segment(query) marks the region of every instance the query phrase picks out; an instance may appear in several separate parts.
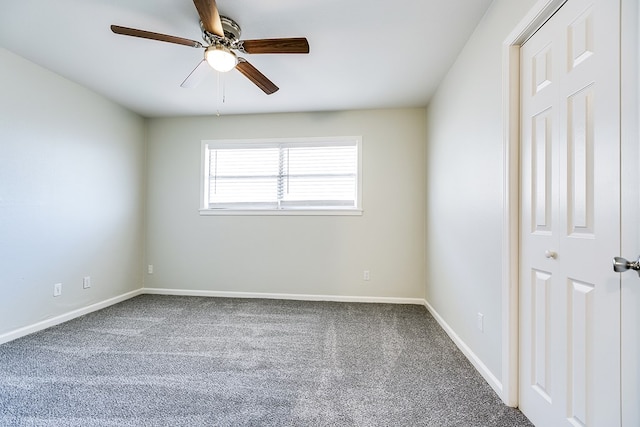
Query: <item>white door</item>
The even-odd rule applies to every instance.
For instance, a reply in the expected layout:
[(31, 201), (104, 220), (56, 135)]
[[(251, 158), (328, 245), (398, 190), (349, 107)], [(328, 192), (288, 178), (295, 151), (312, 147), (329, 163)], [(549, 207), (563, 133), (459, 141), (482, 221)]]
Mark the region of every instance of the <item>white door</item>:
[(571, 426), (595, 426), (608, 427), (620, 425), (620, 276), (612, 271), (611, 260), (620, 249), (620, 33), (618, 0), (569, 0), (521, 47), (521, 213), (520, 236), (520, 409), (538, 427)]

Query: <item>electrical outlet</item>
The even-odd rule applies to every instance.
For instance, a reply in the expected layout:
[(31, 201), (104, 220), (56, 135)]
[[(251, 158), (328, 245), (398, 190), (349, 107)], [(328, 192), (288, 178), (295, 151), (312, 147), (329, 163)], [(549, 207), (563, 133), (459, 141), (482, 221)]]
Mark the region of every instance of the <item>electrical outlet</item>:
[(479, 331), (483, 332), (483, 319), (484, 315), (482, 313), (478, 312), (477, 315), (477, 327)]
[(148, 274), (153, 274), (154, 270), (154, 269), (153, 265), (149, 264), (147, 270)]
[(369, 281), (370, 279), (370, 271), (368, 270), (364, 270), (363, 273), (363, 280), (365, 281)]
[(55, 285), (54, 283), (53, 296), (55, 297), (60, 296), (62, 293), (62, 283), (56, 283)]
[(83, 289), (86, 289), (91, 287), (91, 278), (90, 276), (86, 276), (84, 277), (83, 278)]

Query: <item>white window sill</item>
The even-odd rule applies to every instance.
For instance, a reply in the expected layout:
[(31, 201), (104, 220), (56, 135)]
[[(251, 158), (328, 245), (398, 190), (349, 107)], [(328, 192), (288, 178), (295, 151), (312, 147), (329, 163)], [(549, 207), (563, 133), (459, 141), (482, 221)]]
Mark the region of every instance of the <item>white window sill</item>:
[(254, 209), (200, 209), (198, 213), (202, 216), (360, 216), (364, 213), (362, 209), (284, 209), (278, 210), (272, 209), (266, 210)]

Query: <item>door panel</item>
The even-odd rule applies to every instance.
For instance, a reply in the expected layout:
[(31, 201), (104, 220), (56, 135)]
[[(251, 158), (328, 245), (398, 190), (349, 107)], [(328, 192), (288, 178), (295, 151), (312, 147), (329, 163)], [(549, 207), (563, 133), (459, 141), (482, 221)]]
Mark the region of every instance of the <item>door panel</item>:
[(533, 355), (532, 378), (531, 382), (535, 391), (546, 401), (551, 402), (548, 386), (549, 382), (549, 372), (548, 368), (550, 364), (549, 357), (549, 312), (551, 273), (539, 271), (534, 271), (533, 286), (532, 288), (533, 292), (531, 299), (533, 303), (532, 316), (533, 314), (532, 323), (533, 334), (532, 351)]
[(593, 344), (592, 340), (593, 334), (592, 325), (594, 302), (594, 294), (595, 285), (573, 280), (569, 280), (570, 297), (568, 311), (570, 318), (570, 322), (568, 342), (569, 346), (568, 353), (568, 369), (569, 379), (568, 384), (569, 406), (568, 417), (578, 425), (587, 425), (587, 409), (589, 397), (588, 392), (590, 388), (588, 382), (589, 356), (593, 351)]
[(593, 175), (589, 172), (593, 171), (593, 116), (594, 88), (590, 86), (568, 97), (568, 162), (569, 190), (567, 209), (568, 216), (567, 221), (569, 225), (568, 230), (570, 237), (594, 238), (593, 219), (594, 206)]
[(620, 158), (619, 5), (607, 0), (570, 0), (521, 47), (521, 190), (520, 277), (520, 408), (537, 426), (620, 426), (620, 279), (611, 269), (611, 256), (620, 250)]
[(552, 109), (547, 109), (533, 117), (532, 132), (532, 159), (533, 165), (532, 172), (533, 198), (532, 202), (534, 203), (533, 209), (534, 215), (532, 216), (534, 220), (532, 229), (533, 233), (548, 235), (552, 232), (552, 220), (551, 216), (553, 205), (552, 193), (551, 189), (552, 181), (551, 167), (552, 139)]

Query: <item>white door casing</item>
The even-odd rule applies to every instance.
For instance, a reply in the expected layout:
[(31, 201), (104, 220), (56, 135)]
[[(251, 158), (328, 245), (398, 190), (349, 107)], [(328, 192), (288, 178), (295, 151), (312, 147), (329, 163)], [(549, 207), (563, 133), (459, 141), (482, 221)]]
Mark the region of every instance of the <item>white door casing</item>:
[(520, 390), (519, 407), (537, 426), (620, 426), (620, 279), (611, 269), (610, 259), (620, 249), (620, 43), (619, 4), (604, 0), (570, 0), (522, 46), (520, 62), (521, 80), (521, 201), (519, 289)]
[[(640, 49), (640, 5), (638, 0), (623, 0), (621, 13), (622, 39), (621, 101), (622, 107), (622, 181), (622, 248), (620, 256), (635, 260), (640, 253), (640, 170)], [(622, 425), (626, 427), (640, 427), (640, 277), (631, 271), (621, 274), (622, 283)]]

